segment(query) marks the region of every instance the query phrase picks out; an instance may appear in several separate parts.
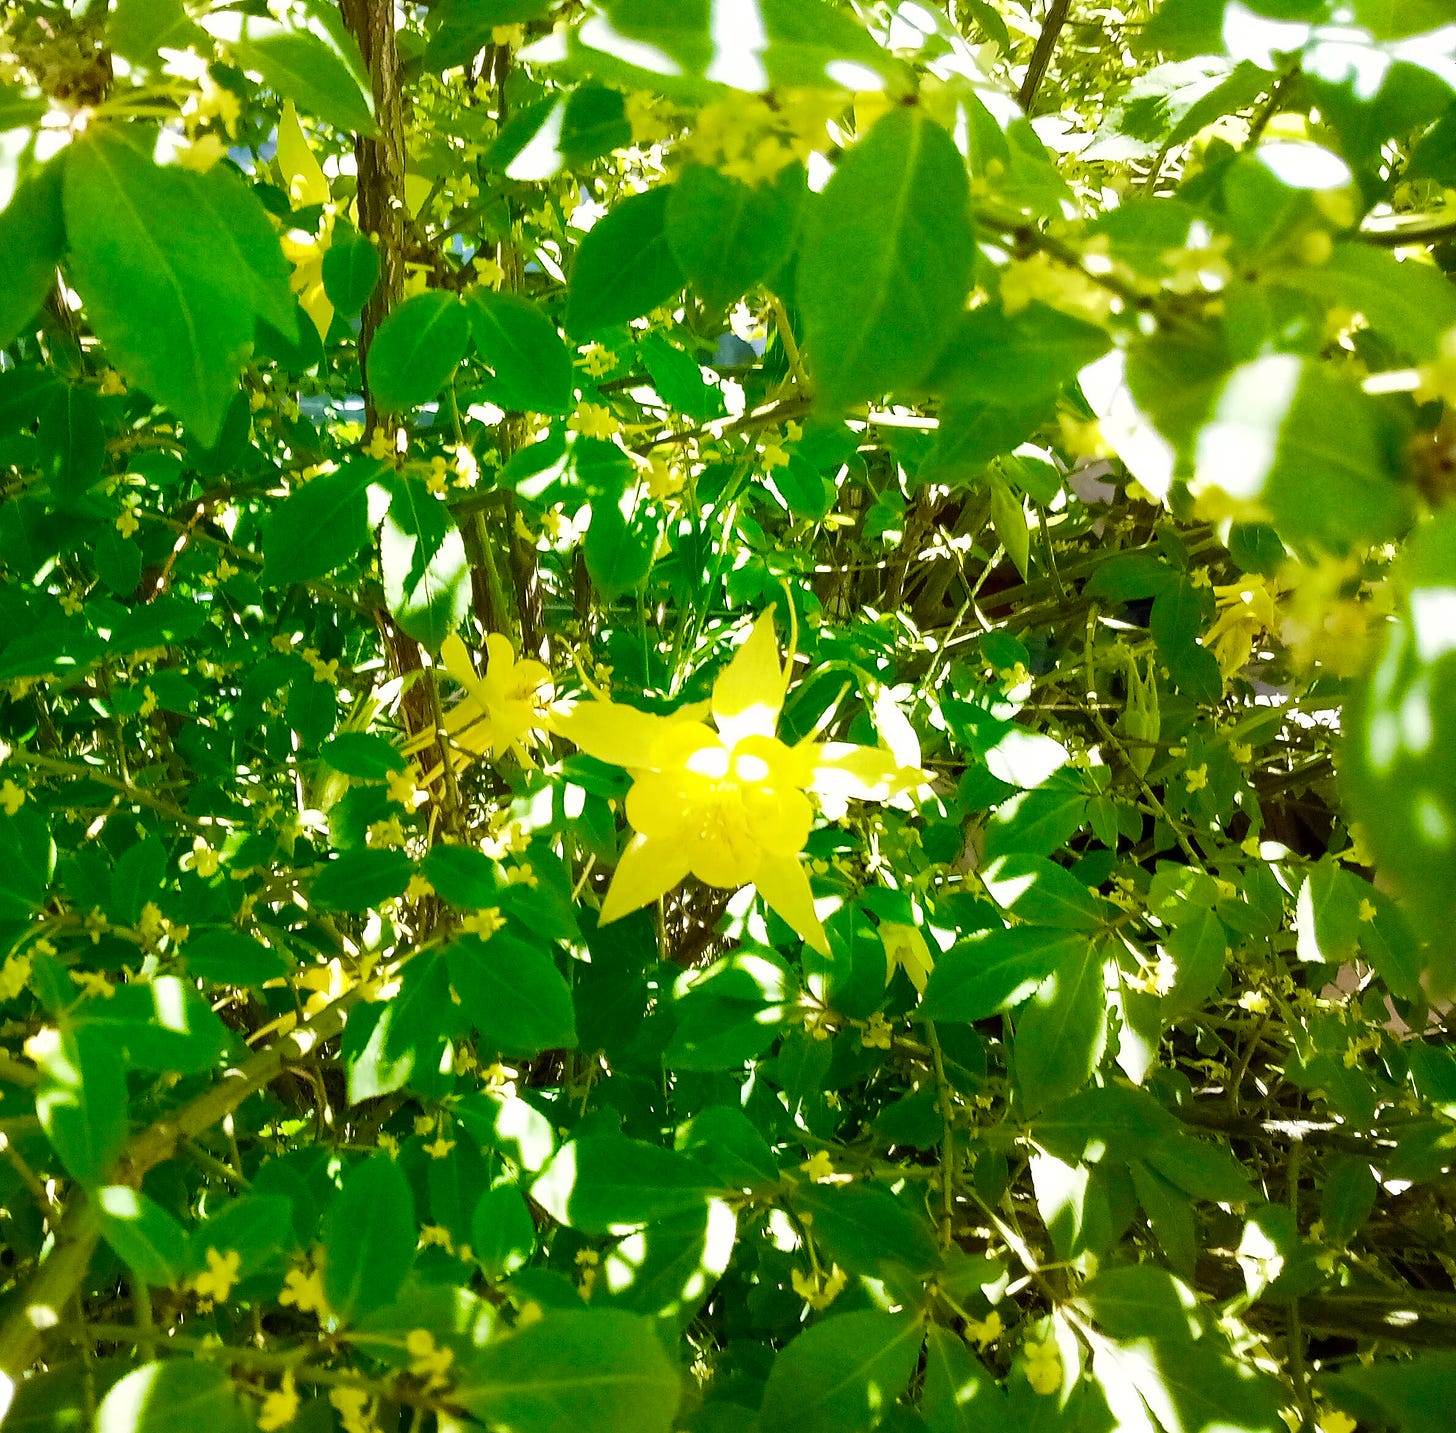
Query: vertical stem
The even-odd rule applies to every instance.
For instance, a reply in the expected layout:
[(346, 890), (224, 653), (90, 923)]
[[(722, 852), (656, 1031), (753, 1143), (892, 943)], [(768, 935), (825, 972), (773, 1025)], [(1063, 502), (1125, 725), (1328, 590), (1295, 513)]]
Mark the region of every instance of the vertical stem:
[[(366, 361), (373, 335), (402, 293), (404, 274), (403, 248), (405, 144), (393, 0), (340, 0), (343, 18), (359, 45), (371, 79), (377, 135), (355, 139), (358, 180), (358, 212), (361, 229), (376, 239), (380, 260), (380, 279), (363, 312), (358, 346), (361, 372), (366, 372)], [(366, 417), (371, 429), (378, 416), (365, 377)]]
[(1044, 77), (1062, 30), (1068, 18), (1071, 0), (1053, 0), (1035, 47), (1018, 96), (1018, 101), (1025, 112), (1030, 115), (1033, 101)]
[(942, 1052), (933, 1022), (925, 1025), (932, 1054), (937, 1090), (937, 1100), (942, 1118), (943, 1137), (940, 1173), (942, 1212), (940, 1235), (943, 1249), (949, 1250), (953, 1243), (955, 1175), (955, 1151), (951, 1086), (946, 1075)]

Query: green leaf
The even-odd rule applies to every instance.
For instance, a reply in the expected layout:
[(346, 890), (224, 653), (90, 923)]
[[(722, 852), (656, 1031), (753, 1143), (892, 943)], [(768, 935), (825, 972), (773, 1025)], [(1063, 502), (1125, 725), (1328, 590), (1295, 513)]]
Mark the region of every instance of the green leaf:
[(370, 393), (382, 411), (408, 411), (435, 398), (465, 354), (470, 336), (470, 319), (464, 306), (453, 293), (432, 289), (407, 299), (392, 311), (379, 328), (369, 349), (367, 368)]
[(489, 1343), (462, 1372), (453, 1399), (479, 1422), (517, 1433), (559, 1433), (568, 1426), (577, 1433), (671, 1433), (680, 1397), (680, 1376), (648, 1321), (613, 1309), (552, 1311), (543, 1318)]
[(1200, 1008), (1217, 987), (1224, 973), (1229, 953), (1228, 931), (1213, 910), (1203, 908), (1177, 924), (1165, 935), (1165, 948), (1177, 967), (1172, 986), (1163, 998), (1162, 1009), (1165, 1018), (1172, 1019)]
[(975, 933), (938, 957), (922, 999), (920, 1014), (926, 1019), (969, 1022), (986, 1018), (1027, 998), (1051, 972), (1076, 959), (1087, 943), (1086, 937), (1063, 929), (1024, 925), (1011, 928), (998, 927)]
[(935, 444), (915, 475), (918, 486), (933, 482), (954, 488), (964, 486), (978, 479), (992, 459), (1011, 452), (1030, 436), (1048, 412), (1051, 404), (1039, 399), (1005, 406), (980, 400), (949, 400), (942, 409)]
[(252, 1433), (255, 1423), (236, 1395), (225, 1364), (178, 1357), (162, 1362), (147, 1363), (128, 1374), (113, 1386), (96, 1410), (95, 1433), (175, 1433), (178, 1428), (208, 1429), (208, 1433)]
[(608, 0), (572, 35), (568, 55), (573, 68), (630, 89), (648, 89), (691, 100), (722, 93), (725, 88), (755, 92), (776, 89), (831, 90), (878, 87), (878, 78), (896, 75), (896, 65), (852, 17), (816, 0), (757, 0), (752, 23), (724, 26), (708, 0)]
[(383, 781), (391, 774), (406, 770), (408, 761), (387, 737), (379, 733), (357, 732), (343, 732), (330, 739), (320, 751), (321, 758), (333, 769), (349, 776), (368, 781)]
[(1280, 1383), (1219, 1351), (1210, 1340), (1193, 1343), (1181, 1339), (1160, 1341), (1148, 1339), (1116, 1347), (1107, 1360), (1105, 1377), (1114, 1377), (1131, 1385), (1165, 1433), (1200, 1433), (1213, 1426), (1235, 1433), (1278, 1433), (1284, 1426), (1278, 1414), (1283, 1395)]
[(932, 1324), (927, 1332), (924, 1381), (920, 1404), (921, 1412), (932, 1433), (1002, 1433), (1006, 1426), (1005, 1398), (992, 1373), (969, 1349), (964, 1341), (942, 1325)]
[(394, 495), (380, 533), (380, 562), (386, 607), (408, 636), (434, 650), (456, 631), (469, 608), (471, 594), (470, 565), (461, 536), (445, 504), (432, 497), (422, 482), (411, 478), (396, 478), (390, 485)]
[(669, 191), (666, 215), (666, 236), (674, 259), (707, 306), (724, 309), (778, 270), (792, 250), (806, 194), (803, 169), (793, 165), (783, 171), (770, 183), (753, 186), (705, 165), (690, 165)]
[(157, 975), (144, 982), (118, 985), (111, 995), (85, 997), (72, 1014), (78, 1031), (93, 1030), (120, 1054), (129, 1067), (160, 1072), (199, 1073), (215, 1068), (228, 1043), (227, 1028), (192, 984), (176, 976)]
[(481, 1194), (472, 1215), (470, 1245), (473, 1256), (490, 1279), (497, 1280), (506, 1277), (527, 1262), (536, 1247), (536, 1229), (524, 1196), (512, 1185), (500, 1185)]
[(1012, 409), (1053, 401), (1081, 369), (1107, 352), (1111, 340), (1104, 329), (1035, 301), (1011, 316), (998, 304), (984, 304), (959, 318), (954, 334), (926, 380), (927, 387), (951, 402), (977, 401)]
[(1087, 797), (1077, 788), (1050, 783), (1019, 794), (1000, 805), (987, 825), (983, 849), (984, 859), (991, 860), (1012, 853), (1047, 855), (1064, 847), (1082, 825), (1086, 817)]
[(533, 1184), (530, 1195), (558, 1222), (590, 1236), (626, 1231), (644, 1224), (702, 1207), (716, 1190), (700, 1165), (684, 1156), (644, 1142), (613, 1134), (584, 1136), (561, 1147)]
[(338, 314), (349, 317), (361, 312), (374, 290), (380, 274), (379, 256), (372, 240), (357, 231), (338, 224), (322, 260), (322, 277), (326, 295)]
[(1106, 907), (1070, 871), (1045, 857), (1017, 853), (1004, 856), (989, 864), (982, 873), (982, 880), (994, 900), (1021, 919), (1039, 925), (1084, 930), (1096, 929), (1107, 917)]
[(583, 547), (584, 560), (593, 584), (604, 600), (610, 602), (627, 593), (640, 589), (651, 571), (657, 534), (638, 518), (630, 521), (623, 514), (620, 503), (608, 495), (593, 501), (591, 521)]
[(348, 1095), (351, 1104), (394, 1092), (407, 1084), (415, 1075), (426, 1076), (431, 1060), (438, 1069), (447, 1030), (456, 1026), (443, 953), (437, 949), (420, 953), (403, 971), (400, 990), (387, 1001), (351, 1009), (342, 1049), (346, 1070)]
[(200, 16), (203, 27), (226, 44), (244, 68), (256, 70), (271, 89), (346, 134), (373, 135), (375, 128), (366, 70), (356, 45), (342, 26), (301, 23), (292, 18), (283, 21), (230, 11), (216, 11)]
[(86, 1185), (104, 1181), (128, 1134), (128, 1098), (120, 1054), (102, 1030), (64, 1028), (32, 1043), (31, 1052), (40, 1076), (36, 1089), (36, 1111), (40, 1124), (67, 1173)]
[(1118, 1340), (1145, 1338), (1191, 1340), (1196, 1331), (1196, 1298), (1188, 1287), (1165, 1270), (1150, 1264), (1106, 1266), (1079, 1291), (1078, 1302), (1085, 1306), (1105, 1333)]
[(1450, 612), (1451, 592), (1456, 586), (1456, 516), (1446, 512), (1428, 521), (1412, 535), (1394, 572), (1400, 602), (1393, 620), (1385, 625), (1384, 648), (1372, 672), (1358, 684), (1347, 711), (1340, 775), (1351, 815), (1359, 822), (1378, 866), (1392, 878), (1415, 912), (1435, 931), (1456, 921), (1456, 642)]
[(1300, 960), (1338, 965), (1353, 956), (1359, 939), (1360, 907), (1362, 884), (1355, 876), (1341, 868), (1333, 858), (1326, 858), (1314, 864), (1301, 884), (1296, 902), (1295, 924), (1297, 935), (1296, 951)]
[(441, 899), (464, 909), (480, 909), (497, 905), (503, 882), (496, 863), (476, 848), (438, 843), (432, 847), (422, 863), (422, 870)]
[(1366, 1367), (1350, 1366), (1320, 1381), (1337, 1407), (1349, 1411), (1371, 1426), (1389, 1425), (1405, 1433), (1444, 1433), (1450, 1426), (1451, 1408), (1456, 1405), (1456, 1352), (1419, 1351), (1411, 1359), (1383, 1359)]
[(100, 401), (93, 389), (66, 384), (42, 412), (38, 435), (38, 446), (51, 490), (59, 507), (74, 508), (100, 480), (105, 452), (105, 433), (101, 417)]
[(922, 381), (952, 334), (969, 288), (975, 253), (968, 208), (968, 183), (964, 161), (951, 138), (917, 106), (892, 109), (844, 156), (824, 192), (808, 207), (798, 273), (798, 293), (820, 401), (830, 412)]
[(107, 30), (108, 41), (115, 52), (137, 65), (146, 67), (156, 62), (160, 48), (184, 50), (199, 42), (206, 43), (204, 33), (189, 20), (181, 0), (116, 0)]
[(628, 1236), (602, 1260), (602, 1274), (605, 1287), (598, 1296), (603, 1304), (658, 1319), (670, 1337), (686, 1330), (727, 1269), (735, 1243), (736, 1221), (733, 1211), (722, 1200), (714, 1199), (707, 1206), (654, 1222)]
[(260, 580), (266, 585), (282, 586), (323, 577), (350, 559), (369, 540), (370, 522), (368, 490), (384, 473), (384, 465), (374, 459), (356, 459), (345, 464), (339, 471), (320, 475), (293, 494), (266, 519), (263, 533), (264, 567)]
[(210, 982), (247, 988), (258, 988), (267, 980), (286, 975), (293, 966), (282, 954), (266, 947), (252, 937), (230, 929), (194, 932), (186, 941), (183, 952), (188, 971), (193, 976)]
[(97, 1190), (94, 1196), (102, 1234), (137, 1279), (148, 1285), (165, 1287), (176, 1283), (187, 1267), (187, 1234), (175, 1219), (145, 1194), (128, 1186), (112, 1185)]
[(564, 416), (574, 408), (574, 374), (570, 355), (553, 322), (536, 304), (520, 296), (476, 289), (469, 296), (467, 308), (476, 351), (496, 375), (490, 390), (493, 400), (507, 409)]
[(55, 282), (55, 272), (65, 253), (66, 235), (62, 204), (62, 162), (57, 160), (39, 170), (19, 185), (6, 208), (0, 211), (0, 348), (8, 346), (37, 314)]
[(311, 899), (323, 909), (356, 912), (365, 911), (403, 892), (415, 867), (406, 852), (381, 849), (361, 849), (346, 852), (322, 867), (314, 877), (311, 889)]
[(1242, 365), (1225, 379), (1194, 445), (1194, 490), (1217, 489), (1252, 507), (1254, 515), (1266, 515), (1287, 542), (1316, 544), (1336, 553), (1396, 538), (1409, 524), (1409, 496), (1392, 478), (1391, 450), (1400, 443), (1390, 410), (1325, 365), (1278, 353)]
[(346, 1323), (389, 1303), (396, 1296), (414, 1260), (416, 1237), (414, 1201), (409, 1183), (399, 1166), (387, 1156), (377, 1155), (355, 1165), (345, 1176), (340, 1190), (332, 1201), (324, 1227), (324, 1259), (323, 1286), (330, 1310)]
[(1020, 1013), (1014, 1046), (1014, 1067), (1019, 1089), (1027, 1107), (1034, 1110), (1073, 1093), (1089, 1081), (1102, 1056), (1107, 1036), (1107, 1003), (1103, 972), (1104, 956), (1100, 945), (1085, 941), (1079, 957), (1063, 963), (1049, 975)]
[(682, 288), (685, 280), (669, 247), (666, 226), (669, 186), (661, 185), (620, 202), (585, 235), (577, 251), (568, 292), (565, 323), (568, 333), (583, 339), (638, 317), (668, 300)]
[(855, 1433), (878, 1426), (905, 1388), (917, 1362), (925, 1332), (919, 1319), (911, 1315), (864, 1311), (827, 1317), (793, 1338), (776, 1356), (765, 1389), (760, 1421), (764, 1428), (793, 1429), (797, 1433)]
[(550, 9), (550, 0), (441, 0), (430, 11), (431, 22), (436, 25), (426, 47), (425, 62), (431, 70), (438, 71), (465, 64), (492, 42), (492, 31), (497, 26), (516, 24), (541, 18)]
[(244, 213), (258, 201), (227, 190), (236, 181), (217, 171), (204, 175), (157, 167), (111, 128), (100, 126), (72, 145), (65, 159), (63, 190), (69, 273), (86, 302), (90, 320), (113, 362), (130, 380), (176, 413), (205, 447), (216, 443), (253, 336), (258, 302), (268, 288), (257, 273), (239, 274), (239, 253), (254, 253), (251, 227), (246, 240), (234, 237), (219, 218), (221, 212)]
[(161, 891), (167, 869), (167, 852), (161, 841), (149, 836), (133, 844), (118, 858), (112, 875), (109, 914), (118, 924), (131, 925), (138, 920), (146, 903)]
[(1201, 645), (1201, 632), (1210, 613), (1212, 599), (1181, 577), (1162, 588), (1154, 599), (1149, 626), (1159, 651), (1174, 681), (1185, 695), (1196, 701), (1216, 702), (1222, 693), (1222, 680), (1214, 653)]
[(55, 867), (56, 851), (45, 816), (33, 806), (25, 806), (13, 815), (0, 813), (0, 920), (27, 920), (44, 902)]
[(451, 985), (460, 996), (464, 1010), (480, 1032), (484, 1042), (510, 1054), (533, 1055), (548, 1049), (576, 1047), (575, 1017), (570, 988), (547, 949), (504, 930), (486, 940), (466, 935), (451, 946), (447, 958)]

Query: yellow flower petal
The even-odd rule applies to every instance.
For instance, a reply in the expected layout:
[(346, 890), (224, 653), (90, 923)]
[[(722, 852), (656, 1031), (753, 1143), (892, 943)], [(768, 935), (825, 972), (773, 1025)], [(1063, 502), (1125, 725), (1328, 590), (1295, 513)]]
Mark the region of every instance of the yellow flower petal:
[(608, 924), (656, 900), (686, 877), (690, 869), (685, 851), (667, 843), (649, 840), (639, 834), (633, 837), (622, 854), (599, 916), (599, 924)]
[(653, 715), (628, 706), (608, 701), (590, 701), (559, 709), (553, 714), (552, 729), (598, 760), (627, 768), (647, 768), (654, 765), (652, 754), (658, 739), (674, 727), (684, 724), (680, 718)]
[(826, 956), (830, 954), (827, 936), (817, 916), (808, 877), (797, 858), (765, 855), (760, 861), (754, 876), (754, 884), (766, 904), (777, 914), (813, 949)]
[(712, 696), (712, 713), (718, 729), (729, 746), (750, 735), (774, 736), (787, 688), (787, 674), (780, 660), (773, 624), (772, 606), (757, 619), (749, 635), (715, 683)]
[(457, 633), (453, 633), (442, 643), (441, 654), (444, 667), (454, 681), (475, 696), (481, 685), (469, 652), (462, 638)]
[(329, 202), (330, 186), (304, 135), (293, 101), (288, 99), (284, 104), (277, 128), (277, 157), (281, 173), (292, 204), (296, 207), (307, 207)]

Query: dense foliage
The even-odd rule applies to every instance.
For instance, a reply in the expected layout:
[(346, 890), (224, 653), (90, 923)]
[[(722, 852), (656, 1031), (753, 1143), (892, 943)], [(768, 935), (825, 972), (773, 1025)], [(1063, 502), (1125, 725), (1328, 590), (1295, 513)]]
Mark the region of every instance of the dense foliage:
[(1456, 1403), (1456, 755), (1456, 12), (1447, 0), (445, 0), (396, 8), (389, 0), (11, 0), (0, 8), (0, 1403), (7, 1428), (381, 1433), (480, 1426), (519, 1433), (1262, 1432), (1445, 1431)]

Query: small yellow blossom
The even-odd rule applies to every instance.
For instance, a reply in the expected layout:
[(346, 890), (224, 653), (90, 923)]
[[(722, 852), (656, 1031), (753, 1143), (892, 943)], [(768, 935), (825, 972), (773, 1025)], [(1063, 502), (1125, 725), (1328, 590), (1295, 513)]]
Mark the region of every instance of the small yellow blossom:
[(296, 1308), (302, 1313), (323, 1313), (326, 1309), (326, 1302), (320, 1273), (317, 1269), (293, 1267), (285, 1274), (284, 1285), (279, 1295), (280, 1304)]
[(887, 971), (886, 986), (893, 980), (897, 968), (903, 969), (917, 991), (923, 994), (929, 977), (934, 967), (934, 959), (924, 937), (918, 928), (912, 925), (884, 922), (879, 927), (879, 934), (885, 950)]
[(130, 538), (139, 530), (140, 522), (135, 511), (131, 507), (127, 507), (115, 520), (114, 526), (119, 534), (124, 538)]
[(1358, 918), (1361, 923), (1369, 923), (1375, 920), (1377, 913), (1377, 909), (1373, 902), (1366, 898), (1362, 898), (1359, 903), (1358, 912)]
[(196, 838), (191, 858), (191, 868), (196, 874), (205, 879), (209, 879), (216, 874), (220, 867), (220, 855), (200, 838)]
[(290, 652), (296, 640), (296, 634), (277, 633), (270, 638), (270, 644), (274, 650), (282, 654), (286, 654)]
[(453, 1240), (449, 1230), (443, 1225), (425, 1224), (421, 1226), (418, 1248), (440, 1247), (448, 1254), (454, 1253)]
[(99, 396), (123, 396), (127, 391), (126, 385), (120, 374), (113, 368), (107, 367), (101, 372), (97, 391)]
[(1262, 576), (1250, 575), (1236, 583), (1213, 587), (1219, 615), (1204, 637), (1204, 645), (1213, 652), (1225, 680), (1241, 671), (1252, 658), (1257, 639), (1278, 626), (1274, 592)]
[(158, 702), (155, 691), (148, 685), (143, 687), (142, 699), (138, 707), (138, 716), (143, 719), (149, 718), (157, 709)]
[(77, 984), (83, 996), (108, 999), (115, 995), (115, 986), (100, 972), (85, 970), (73, 970), (69, 972), (71, 981)]
[(300, 1400), (291, 1371), (285, 1371), (279, 1389), (271, 1391), (265, 1395), (257, 1422), (258, 1427), (265, 1433), (274, 1433), (294, 1420), (300, 1407)]
[(1028, 1342), (1025, 1347), (1025, 1373), (1034, 1391), (1042, 1395), (1054, 1394), (1060, 1389), (1062, 1381), (1061, 1357), (1054, 1341), (1049, 1339), (1043, 1342)]
[(99, 907), (91, 910), (83, 919), (83, 927), (91, 937), (93, 945), (99, 944), (100, 938), (108, 929), (108, 923), (104, 914)]
[(413, 1123), (414, 1133), (419, 1136), (423, 1136), (432, 1132), (436, 1127), (436, 1116), (429, 1114), (424, 1114), (415, 1117)]
[(392, 1158), (397, 1156), (399, 1152), (399, 1142), (395, 1136), (385, 1131), (381, 1131), (376, 1136), (377, 1147)]
[(1242, 993), (1237, 1002), (1240, 1007), (1253, 1014), (1266, 1014), (1270, 1007), (1268, 996), (1261, 990), (1250, 990)]
[(405, 898), (410, 901), (417, 901), (431, 896), (435, 894), (434, 888), (427, 877), (420, 873), (416, 873), (411, 876), (405, 892)]
[(216, 572), (216, 580), (220, 583), (226, 582), (238, 575), (240, 569), (229, 561), (225, 556), (219, 560)]
[(431, 458), (429, 470), (426, 476), (426, 485), (429, 492), (436, 496), (445, 496), (448, 490), (447, 477), (447, 464), (443, 456), (436, 455)]
[(983, 1350), (1000, 1339), (1005, 1330), (1000, 1314), (993, 1309), (984, 1320), (968, 1319), (965, 1326), (965, 1335), (976, 1344), (977, 1348)]
[(7, 958), (0, 970), (0, 1002), (15, 999), (27, 986), (32, 970), (32, 961), (29, 955), (12, 955)]
[(874, 1012), (869, 1018), (861, 1035), (863, 1047), (887, 1050), (891, 1048), (892, 1040), (892, 1028), (881, 1012)]
[(504, 280), (504, 270), (494, 257), (482, 255), (473, 259), (473, 267), (479, 282), (490, 289), (498, 289)]
[(210, 132), (200, 135), (189, 144), (179, 146), (176, 152), (176, 162), (181, 168), (200, 174), (209, 172), (227, 153), (227, 145), (222, 137)]
[(27, 790), (17, 785), (11, 778), (6, 778), (0, 786), (0, 804), (7, 815), (14, 816), (24, 804), (27, 798)]
[(821, 1310), (827, 1307), (834, 1301), (847, 1285), (847, 1274), (835, 1264), (826, 1278), (815, 1274), (805, 1275), (796, 1269), (791, 1271), (791, 1287), (814, 1310)]
[(437, 1346), (431, 1333), (424, 1329), (416, 1329), (408, 1332), (405, 1337), (405, 1346), (410, 1358), (410, 1372), (415, 1376), (425, 1380), (428, 1387), (437, 1387), (447, 1381), (447, 1372), (454, 1359), (453, 1349)]
[(329, 1391), (328, 1400), (338, 1413), (345, 1433), (378, 1433), (377, 1425), (370, 1412), (371, 1396), (366, 1390), (350, 1387), (335, 1387)]
[(404, 807), (411, 814), (425, 798), (425, 793), (416, 786), (414, 768), (407, 768), (400, 771), (391, 771), (386, 777), (386, 787), (389, 800)]
[(617, 356), (599, 343), (592, 343), (584, 354), (578, 361), (590, 377), (599, 379), (612, 370), (617, 364)]
[(608, 441), (622, 431), (622, 425), (606, 406), (583, 402), (570, 420), (570, 426), (584, 437)]
[(1230, 754), (1235, 763), (1241, 766), (1247, 766), (1252, 759), (1253, 753), (1251, 744), (1233, 743), (1230, 747)]
[(200, 1296), (221, 1303), (227, 1300), (239, 1277), (241, 1257), (237, 1250), (221, 1253), (212, 1247), (206, 1251), (207, 1270), (195, 1276), (191, 1282), (192, 1289)]
[(770, 442), (765, 444), (760, 453), (760, 465), (765, 472), (772, 472), (774, 469), (788, 465), (789, 457), (785, 449), (777, 443)]
[(84, 608), (84, 600), (80, 594), (72, 592), (64, 592), (59, 595), (59, 602), (65, 614), (69, 616), (77, 616)]
[(1184, 779), (1187, 791), (1191, 794), (1203, 789), (1208, 785), (1208, 771), (1207, 764), (1205, 763), (1186, 771)]
[(492, 27), (491, 37), (493, 45), (500, 48), (517, 47), (524, 43), (525, 33), (525, 26), (521, 23), (496, 25)]
[(451, 449), (453, 460), (451, 464), (454, 473), (453, 486), (459, 489), (469, 489), (477, 485), (480, 479), (480, 463), (472, 449), (467, 444), (459, 444)]
[(488, 940), (507, 923), (497, 907), (485, 908), (461, 919), (461, 930), (469, 934), (473, 934), (483, 940)]
[(397, 453), (397, 442), (395, 435), (382, 428), (375, 428), (365, 448), (367, 456), (382, 461), (395, 457)]
[(815, 1182), (823, 1182), (833, 1179), (835, 1171), (831, 1157), (827, 1150), (820, 1150), (800, 1165), (800, 1170)]
[(407, 838), (399, 817), (394, 816), (371, 823), (367, 830), (369, 842), (372, 846), (393, 847), (403, 846)]
[(1358, 1425), (1355, 1419), (1341, 1410), (1329, 1409), (1321, 1413), (1318, 1419), (1318, 1426), (1320, 1433), (1354, 1433)]
[(446, 1139), (442, 1133), (434, 1141), (423, 1146), (424, 1151), (430, 1158), (438, 1160), (446, 1158), (455, 1146), (455, 1141)]

